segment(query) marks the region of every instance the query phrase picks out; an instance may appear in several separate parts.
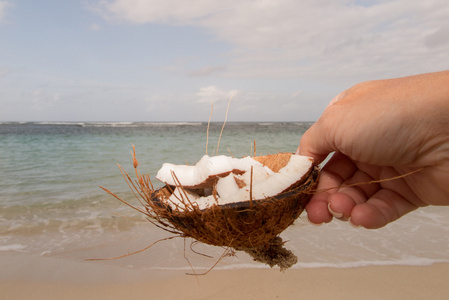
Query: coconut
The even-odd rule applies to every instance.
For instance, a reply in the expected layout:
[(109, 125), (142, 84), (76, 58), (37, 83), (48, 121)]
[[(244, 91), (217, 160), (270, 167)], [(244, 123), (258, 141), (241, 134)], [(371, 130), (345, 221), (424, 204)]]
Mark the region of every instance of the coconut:
[[(179, 234), (184, 237), (190, 237), (203, 243), (247, 252), (257, 261), (273, 266), (278, 265), (281, 270), (287, 269), (297, 262), (296, 256), (290, 251), (282, 247), (284, 243), (279, 235), (299, 217), (309, 200), (317, 183), (319, 170), (310, 157), (296, 155), (289, 153), (252, 157), (236, 158), (224, 156), (204, 156), (193, 166), (164, 164), (155, 177), (165, 184), (162, 188), (154, 189), (149, 176), (140, 174), (137, 170), (138, 163), (134, 155), (134, 166), (136, 170), (137, 180), (135, 185), (125, 171), (125, 177), (143, 204), (145, 209), (135, 208), (148, 216), (151, 222), (170, 232)], [(126, 203), (114, 194), (106, 190), (120, 200)]]

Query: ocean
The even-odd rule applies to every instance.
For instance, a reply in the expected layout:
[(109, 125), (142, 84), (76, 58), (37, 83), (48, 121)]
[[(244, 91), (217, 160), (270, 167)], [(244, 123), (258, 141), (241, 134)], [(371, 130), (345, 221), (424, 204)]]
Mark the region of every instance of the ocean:
[[(99, 186), (104, 186), (134, 204), (138, 204), (119, 171), (118, 164), (131, 173), (133, 169), (130, 151), (134, 144), (142, 173), (149, 173), (152, 178), (164, 162), (193, 164), (205, 154), (222, 154), (240, 157), (252, 155), (255, 149), (257, 155), (295, 151), (302, 135), (312, 123), (227, 123), (218, 146), (222, 123), (212, 123), (207, 136), (207, 123), (80, 122), (76, 123), (35, 122), (15, 123), (0, 123), (0, 252), (17, 252), (43, 256), (73, 259), (113, 258), (137, 251), (157, 242), (154, 246), (140, 253), (116, 260), (105, 260), (98, 263), (123, 265), (130, 268), (171, 269), (206, 269), (213, 265), (223, 252), (222, 248), (198, 244), (180, 238), (162, 240), (171, 235), (153, 225), (140, 214), (104, 192)], [(338, 267), (354, 267), (370, 265), (426, 265), (438, 262), (449, 262), (449, 207), (427, 207), (411, 213), (381, 229), (373, 230), (352, 227), (344, 222), (336, 221), (320, 226), (311, 225), (304, 214), (281, 235), (287, 242), (286, 247), (298, 255), (298, 262), (293, 268)], [(265, 266), (254, 262), (244, 253), (237, 252), (234, 257), (224, 257), (215, 268), (256, 268)], [(211, 258), (196, 254), (196, 252), (208, 254)]]

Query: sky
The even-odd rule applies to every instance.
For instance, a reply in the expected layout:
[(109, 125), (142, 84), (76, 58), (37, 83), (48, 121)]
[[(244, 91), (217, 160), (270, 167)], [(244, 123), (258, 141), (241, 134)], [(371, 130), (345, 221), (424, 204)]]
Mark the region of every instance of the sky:
[(449, 69), (449, 5), (447, 0), (320, 0), (308, 1), (286, 0), (193, 0), (189, 1), (173, 0), (0, 0), (0, 122), (13, 121), (208, 121), (213, 103), (212, 121), (224, 120), (228, 103), (231, 98), (228, 121), (316, 121), (333, 96), (362, 81), (390, 78)]

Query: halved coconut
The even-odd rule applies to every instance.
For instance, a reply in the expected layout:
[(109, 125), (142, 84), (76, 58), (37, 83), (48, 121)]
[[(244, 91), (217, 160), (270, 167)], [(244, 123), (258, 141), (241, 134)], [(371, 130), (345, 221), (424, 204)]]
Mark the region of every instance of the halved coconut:
[[(318, 180), (319, 169), (310, 157), (300, 156), (289, 153), (278, 154), (238, 159), (224, 156), (204, 157), (196, 164), (191, 166), (164, 164), (158, 173), (156, 178), (165, 183), (164, 187), (155, 190), (148, 175), (142, 175), (137, 171), (138, 162), (133, 155), (137, 178), (135, 184), (125, 171), (125, 178), (134, 190), (136, 195), (142, 199), (141, 203), (145, 206), (145, 210), (133, 207), (146, 215), (150, 221), (169, 232), (178, 233), (185, 237), (190, 237), (207, 244), (241, 250), (248, 253), (256, 260), (272, 266), (277, 265), (283, 270), (292, 266), (298, 260), (292, 252), (283, 248), (283, 243), (279, 235), (299, 217), (312, 195)], [(109, 193), (128, 204), (110, 191), (105, 189)]]
[(252, 158), (246, 157), (240, 160), (223, 156), (217, 157), (203, 157), (196, 165), (187, 167), (165, 164), (156, 177), (167, 185), (153, 192), (150, 197), (153, 204), (157, 205), (162, 217), (187, 236), (210, 245), (229, 247), (249, 253), (255, 260), (285, 269), (295, 264), (297, 260), (291, 251), (285, 249), (279, 234), (294, 222), (303, 211), (311, 196), (318, 180), (318, 168), (310, 157), (300, 156), (289, 153), (282, 153), (273, 155), (261, 156)]

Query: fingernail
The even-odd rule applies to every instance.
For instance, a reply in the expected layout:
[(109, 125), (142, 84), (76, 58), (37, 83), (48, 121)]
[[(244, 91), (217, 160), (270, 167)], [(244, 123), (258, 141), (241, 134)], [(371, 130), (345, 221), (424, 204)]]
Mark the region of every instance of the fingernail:
[(300, 148), (298, 147), (295, 153), (295, 155), (299, 155), (300, 153)]
[(359, 228), (362, 226), (360, 225), (355, 225), (352, 221), (351, 217), (349, 217), (348, 221), (351, 226), (355, 228)]
[(336, 218), (341, 218), (343, 217), (343, 213), (338, 213), (333, 211), (330, 206), (330, 202), (328, 205), (328, 209), (331, 214)]

